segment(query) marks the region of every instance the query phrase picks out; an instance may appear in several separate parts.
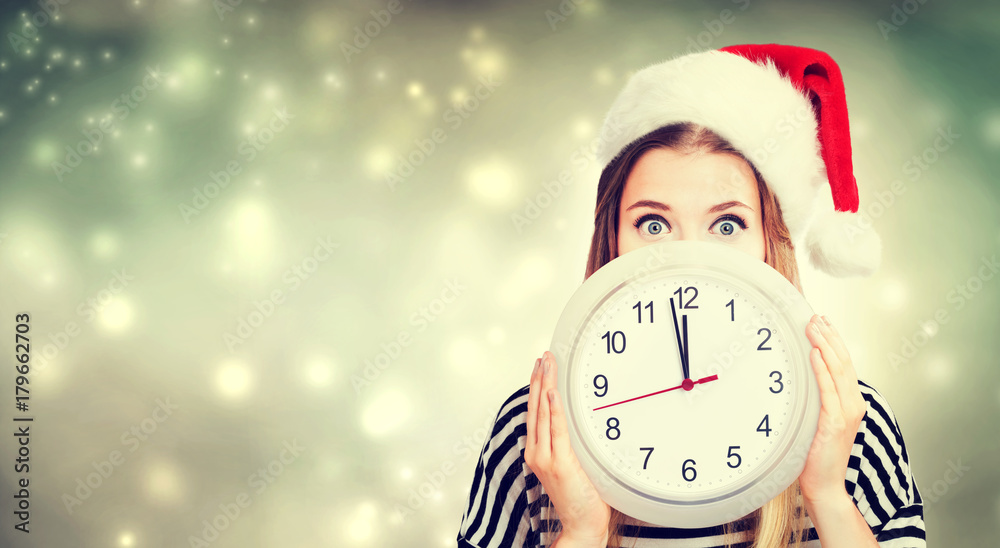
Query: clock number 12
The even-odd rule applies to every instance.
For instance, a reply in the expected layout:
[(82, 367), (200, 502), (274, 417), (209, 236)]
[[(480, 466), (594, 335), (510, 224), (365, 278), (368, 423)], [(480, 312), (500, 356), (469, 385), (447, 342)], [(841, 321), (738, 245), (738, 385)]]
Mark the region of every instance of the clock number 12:
[[(699, 307), (691, 304), (698, 295), (697, 287), (691, 286), (687, 287), (679, 287), (673, 294), (677, 295), (680, 305), (679, 307), (683, 309), (692, 309)], [(686, 294), (693, 291), (693, 295), (685, 302), (682, 297), (682, 290), (684, 294)]]

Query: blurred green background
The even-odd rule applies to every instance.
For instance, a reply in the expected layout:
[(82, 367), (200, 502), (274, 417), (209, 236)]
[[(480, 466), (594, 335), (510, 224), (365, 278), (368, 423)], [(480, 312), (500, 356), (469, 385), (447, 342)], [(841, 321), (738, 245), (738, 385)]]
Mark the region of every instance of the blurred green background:
[[(883, 266), (868, 279), (833, 279), (800, 262), (806, 295), (815, 310), (828, 315), (847, 340), (860, 375), (886, 395), (900, 421), (925, 509), (930, 545), (992, 546), (1000, 532), (1000, 367), (1000, 279), (979, 275), (980, 264), (1000, 253), (1000, 78), (997, 71), (1000, 5), (984, 2), (777, 2), (754, 0), (707, 2), (388, 2), (145, 0), (53, 0), (53, 15), (36, 3), (4, 2), (0, 26), (0, 323), (5, 369), (0, 378), (0, 421), (14, 426), (14, 314), (29, 312), (32, 338), (30, 480), (30, 535), (14, 530), (16, 437), (0, 437), (0, 544), (7, 546), (152, 547), (215, 546), (453, 546), (484, 435), (503, 399), (527, 383), (533, 360), (545, 350), (563, 306), (583, 279), (599, 170), (589, 153), (606, 110), (632, 71), (688, 51), (742, 43), (784, 43), (824, 49), (839, 62), (846, 81), (861, 202), (885, 242)], [(873, 206), (894, 184), (903, 189), (887, 207)]]

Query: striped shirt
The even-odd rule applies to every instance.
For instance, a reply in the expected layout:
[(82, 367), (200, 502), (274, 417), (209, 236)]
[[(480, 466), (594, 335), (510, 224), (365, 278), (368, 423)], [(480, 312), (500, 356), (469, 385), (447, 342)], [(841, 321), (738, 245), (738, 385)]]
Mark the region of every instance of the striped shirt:
[[(558, 535), (558, 518), (542, 485), (524, 461), (527, 408), (529, 387), (525, 386), (509, 397), (502, 405), (495, 419), (490, 438), (486, 440), (479, 459), (457, 538), (459, 548), (528, 547), (549, 547)], [(883, 396), (869, 385), (859, 381), (861, 392), (867, 403), (867, 410), (854, 442), (845, 480), (847, 490), (881, 547), (926, 547), (922, 500), (911, 472), (908, 456), (898, 423)], [(726, 545), (722, 526), (691, 529), (663, 527), (639, 521), (622, 529), (623, 546), (652, 547), (720, 547)], [(809, 540), (804, 546), (820, 547), (818, 536), (807, 516), (805, 522)], [(737, 532), (738, 546), (749, 548), (748, 531)]]

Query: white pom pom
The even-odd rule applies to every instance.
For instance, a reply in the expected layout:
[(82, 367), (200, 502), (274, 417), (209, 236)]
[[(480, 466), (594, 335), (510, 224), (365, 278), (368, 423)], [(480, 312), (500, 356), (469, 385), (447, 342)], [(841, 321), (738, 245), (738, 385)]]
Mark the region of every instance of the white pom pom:
[(881, 239), (871, 226), (870, 221), (859, 214), (849, 212), (831, 210), (816, 217), (808, 232), (806, 243), (812, 265), (835, 277), (862, 276), (869, 276), (877, 270), (881, 259)]

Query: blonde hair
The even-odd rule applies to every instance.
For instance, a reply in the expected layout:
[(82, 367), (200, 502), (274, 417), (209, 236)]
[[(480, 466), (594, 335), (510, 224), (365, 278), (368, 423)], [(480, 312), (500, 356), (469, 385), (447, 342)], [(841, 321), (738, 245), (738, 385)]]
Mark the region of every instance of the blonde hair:
[[(765, 262), (780, 273), (802, 293), (794, 249), (788, 229), (783, 220), (778, 199), (770, 190), (758, 171), (748, 159), (719, 135), (705, 127), (690, 122), (661, 127), (626, 147), (602, 172), (598, 186), (594, 233), (588, 257), (585, 279), (618, 255), (617, 242), (620, 203), (627, 178), (634, 165), (647, 150), (658, 148), (668, 148), (684, 153), (706, 153), (729, 154), (743, 159), (753, 169), (759, 194), (765, 244)], [(797, 479), (791, 486), (758, 509), (734, 522), (725, 524), (726, 545), (731, 546), (740, 540), (738, 536), (745, 531), (756, 548), (783, 548), (803, 538), (803, 511)], [(608, 547), (619, 548), (625, 526), (639, 522), (611, 507)]]

